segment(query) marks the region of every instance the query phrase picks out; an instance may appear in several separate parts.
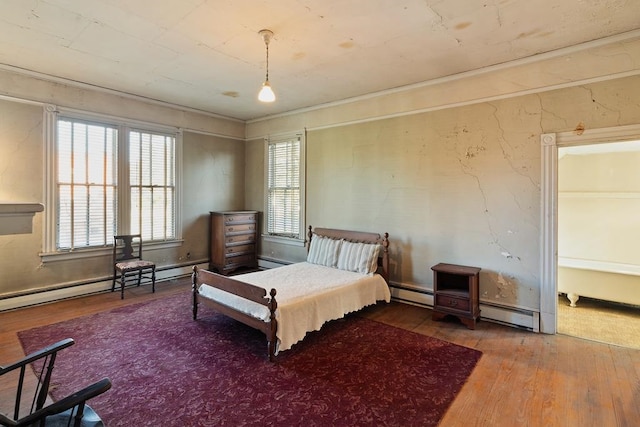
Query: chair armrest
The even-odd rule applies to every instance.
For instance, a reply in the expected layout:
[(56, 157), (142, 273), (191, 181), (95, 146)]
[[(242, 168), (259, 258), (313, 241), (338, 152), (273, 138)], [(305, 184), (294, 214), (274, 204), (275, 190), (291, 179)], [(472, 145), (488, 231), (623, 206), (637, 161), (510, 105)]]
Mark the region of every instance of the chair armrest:
[(27, 425), (32, 422), (42, 419), (44, 417), (60, 413), (65, 411), (87, 401), (88, 400), (105, 392), (110, 389), (112, 385), (109, 378), (103, 378), (103, 379), (86, 387), (79, 391), (74, 393), (35, 412), (19, 420), (20, 425)]
[(1, 413), (0, 414), (0, 425), (7, 426), (16, 426), (18, 425), (17, 422), (7, 417)]
[(9, 365), (0, 368), (0, 375), (31, 363), (39, 359), (47, 356), (57, 352), (74, 344), (74, 340), (71, 338), (67, 338), (30, 354), (26, 356), (21, 360)]

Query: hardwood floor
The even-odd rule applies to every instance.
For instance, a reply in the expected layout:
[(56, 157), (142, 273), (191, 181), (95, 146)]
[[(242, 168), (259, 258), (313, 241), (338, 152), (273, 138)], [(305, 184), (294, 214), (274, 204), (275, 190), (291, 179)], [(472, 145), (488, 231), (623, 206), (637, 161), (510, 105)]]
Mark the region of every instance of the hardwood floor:
[[(365, 309), (361, 312), (363, 316), (398, 327), (483, 351), (483, 355), (471, 376), (441, 422), (440, 427), (463, 426), (640, 426), (640, 351), (587, 341), (562, 335), (544, 335), (483, 321), (478, 322), (475, 330), (469, 330), (456, 321), (433, 322), (429, 309), (394, 302)], [(179, 292), (190, 292), (189, 280), (158, 282), (155, 295), (146, 287), (126, 289), (124, 300), (120, 300), (119, 293), (109, 293), (68, 300), (36, 307), (0, 313), (0, 365), (19, 359), (24, 355), (17, 336), (18, 331), (58, 322), (129, 304), (137, 303)], [(0, 383), (0, 402), (6, 398)]]

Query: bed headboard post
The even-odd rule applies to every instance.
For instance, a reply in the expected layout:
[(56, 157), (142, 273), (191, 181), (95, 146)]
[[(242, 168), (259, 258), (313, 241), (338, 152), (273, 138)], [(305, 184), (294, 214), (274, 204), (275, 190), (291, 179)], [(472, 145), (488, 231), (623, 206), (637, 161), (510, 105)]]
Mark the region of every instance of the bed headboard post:
[(312, 227), (311, 225), (308, 226), (308, 230), (307, 237), (308, 237), (306, 246), (307, 252), (308, 253), (310, 249), (311, 242), (313, 234)]
[(198, 272), (198, 268), (195, 264), (192, 268), (192, 277), (191, 275), (192, 281), (192, 314), (193, 320), (197, 320), (198, 302), (198, 289), (197, 280)]
[(389, 253), (388, 249), (389, 245), (389, 239), (388, 241), (389, 233), (385, 231), (382, 243), (383, 250), (382, 259), (383, 276), (385, 281), (389, 282)]

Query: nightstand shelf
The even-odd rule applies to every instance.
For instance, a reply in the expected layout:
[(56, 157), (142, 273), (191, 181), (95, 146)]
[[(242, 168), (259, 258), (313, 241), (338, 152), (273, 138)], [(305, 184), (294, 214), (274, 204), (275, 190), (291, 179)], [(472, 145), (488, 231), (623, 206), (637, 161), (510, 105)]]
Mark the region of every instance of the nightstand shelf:
[(450, 264), (441, 263), (432, 267), (434, 274), (434, 293), (433, 320), (440, 320), (449, 315), (455, 316), (470, 329), (475, 329), (476, 322), (480, 315), (479, 300), (479, 276), (480, 268)]

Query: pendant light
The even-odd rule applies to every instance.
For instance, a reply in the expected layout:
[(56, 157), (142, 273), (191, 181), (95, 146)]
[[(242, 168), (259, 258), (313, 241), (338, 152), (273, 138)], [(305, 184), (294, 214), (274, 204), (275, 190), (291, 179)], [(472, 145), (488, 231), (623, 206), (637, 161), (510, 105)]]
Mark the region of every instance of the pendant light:
[(273, 35), (273, 31), (266, 29), (259, 31), (259, 33), (262, 37), (265, 44), (266, 50), (266, 77), (258, 96), (259, 101), (269, 103), (275, 101), (276, 97), (270, 85), (269, 80), (269, 43)]

